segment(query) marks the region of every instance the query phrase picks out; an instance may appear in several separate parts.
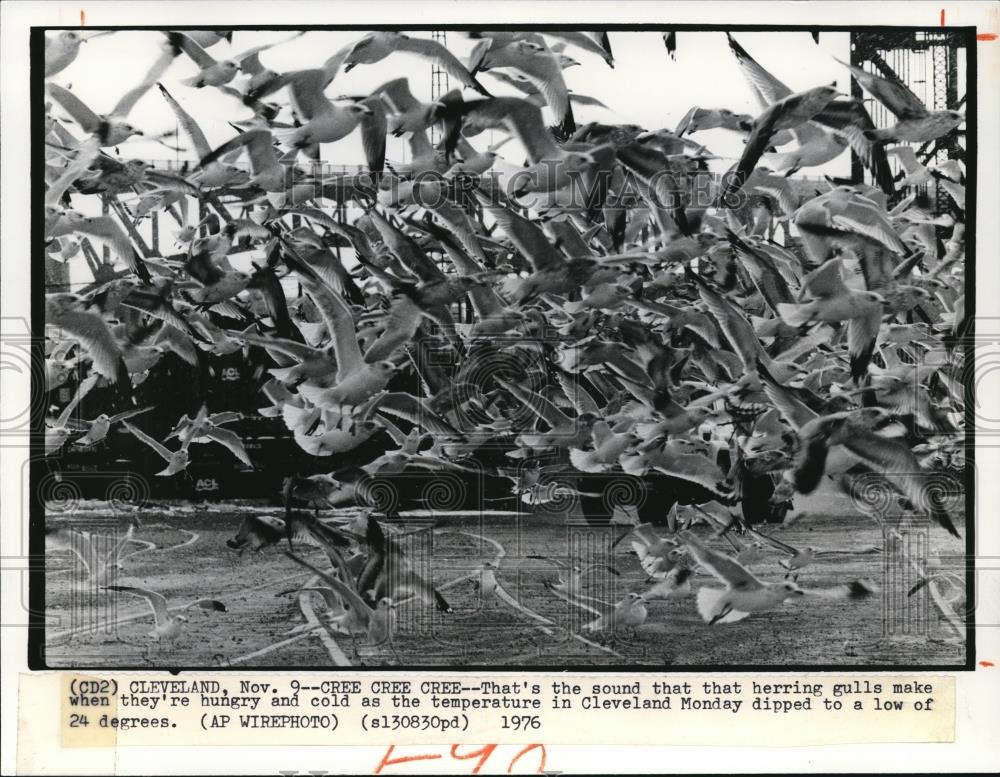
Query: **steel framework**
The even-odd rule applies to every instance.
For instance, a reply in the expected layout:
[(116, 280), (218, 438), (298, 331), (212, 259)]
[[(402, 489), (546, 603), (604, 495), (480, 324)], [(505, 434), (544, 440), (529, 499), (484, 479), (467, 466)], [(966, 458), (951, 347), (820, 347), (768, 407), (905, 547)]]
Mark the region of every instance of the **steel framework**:
[[(934, 110), (959, 109), (965, 104), (966, 40), (964, 33), (945, 28), (937, 30), (912, 30), (896, 32), (858, 32), (851, 35), (851, 63), (871, 73), (903, 83), (929, 108)], [(943, 137), (915, 147), (917, 159), (923, 164), (941, 163), (949, 159), (965, 160), (965, 141), (954, 132)], [(852, 96), (862, 100), (877, 127), (890, 127), (896, 122), (895, 118), (885, 107), (862, 90), (856, 81), (852, 80)], [(852, 175), (855, 180), (871, 180), (860, 160), (855, 155), (852, 161)], [(903, 177), (899, 161), (890, 156), (890, 163), (897, 178)], [(934, 196), (940, 207), (946, 194), (934, 191)]]

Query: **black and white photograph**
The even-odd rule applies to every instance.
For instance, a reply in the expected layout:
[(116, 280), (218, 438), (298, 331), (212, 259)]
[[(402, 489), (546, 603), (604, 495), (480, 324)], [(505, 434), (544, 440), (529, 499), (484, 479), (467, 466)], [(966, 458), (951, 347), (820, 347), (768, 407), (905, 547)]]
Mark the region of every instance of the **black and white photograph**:
[(653, 670), (964, 669), (974, 660), (970, 555), (975, 537), (970, 341), (975, 304), (976, 33), (966, 26), (893, 27), (855, 26), (606, 24), (384, 26), (350, 24), (250, 27), (236, 14), (227, 28), (92, 26), (80, 14), (31, 33), (31, 293), (39, 365), (32, 373), (31, 542), (31, 668)]

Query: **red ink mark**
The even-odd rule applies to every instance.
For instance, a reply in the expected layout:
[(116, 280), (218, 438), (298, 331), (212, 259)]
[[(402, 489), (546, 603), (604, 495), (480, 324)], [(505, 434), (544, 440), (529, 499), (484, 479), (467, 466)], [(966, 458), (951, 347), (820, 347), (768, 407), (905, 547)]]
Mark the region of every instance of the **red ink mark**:
[(490, 744), (482, 747), (481, 749), (462, 755), (457, 752), (458, 745), (451, 745), (450, 754), (452, 758), (460, 760), (476, 758), (478, 756), (482, 756), (479, 761), (473, 769), (471, 774), (478, 774), (482, 767), (497, 747), (497, 744)]
[(995, 666), (994, 662), (986, 660), (983, 660), (979, 662), (980, 665), (985, 668), (989, 668)]
[(945, 25), (945, 9), (941, 9), (940, 14), (940, 26), (944, 27)]
[(993, 41), (997, 39), (997, 34), (993, 33), (981, 33), (976, 36), (977, 41)]
[(376, 768), (374, 774), (380, 774), (384, 767), (420, 760), (434, 760), (443, 757), (439, 754), (431, 754), (421, 755), (403, 756), (395, 758), (390, 758), (396, 745), (389, 745), (388, 749), (380, 762)]
[(506, 773), (511, 774), (515, 763), (523, 756), (535, 749), (540, 749), (541, 760), (537, 772), (541, 773), (545, 771), (546, 761), (546, 752), (544, 744), (529, 744), (518, 753), (511, 761)]
[(80, 25), (84, 27), (86, 23), (85, 18), (85, 13), (83, 9), (81, 9), (80, 12)]

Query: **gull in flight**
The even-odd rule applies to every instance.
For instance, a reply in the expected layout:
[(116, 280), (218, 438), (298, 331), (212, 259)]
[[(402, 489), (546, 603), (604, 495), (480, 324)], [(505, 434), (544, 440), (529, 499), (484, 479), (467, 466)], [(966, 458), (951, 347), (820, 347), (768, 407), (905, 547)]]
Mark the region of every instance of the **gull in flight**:
[(348, 72), (359, 64), (374, 64), (396, 52), (412, 54), (427, 59), (431, 59), (451, 76), (459, 80), (463, 85), (474, 89), (484, 95), (490, 95), (458, 59), (446, 47), (434, 40), (412, 38), (399, 32), (377, 31), (368, 34), (351, 47), (343, 60), (344, 72)]
[(867, 129), (864, 134), (869, 140), (882, 141), (900, 141), (912, 143), (924, 143), (945, 135), (955, 129), (966, 120), (963, 112), (952, 110), (941, 110), (929, 111), (915, 94), (900, 82), (879, 76), (844, 62), (836, 60), (849, 69), (860, 85), (899, 119), (893, 127), (882, 129)]
[(87, 575), (86, 581), (103, 587), (116, 576), (122, 568), (122, 553), (129, 543), (133, 541), (133, 534), (137, 523), (134, 518), (130, 518), (129, 530), (102, 555), (96, 548), (97, 538), (89, 533), (66, 528), (46, 529), (46, 542), (56, 548), (70, 550), (76, 555), (85, 567)]
[(126, 387), (131, 385), (122, 351), (103, 318), (97, 313), (82, 308), (83, 301), (75, 294), (60, 293), (46, 295), (46, 319), (48, 323), (61, 329), (81, 344), (93, 363), (93, 370), (97, 373), (113, 383), (119, 382)]
[(357, 405), (384, 389), (397, 370), (393, 362), (381, 360), (369, 363), (361, 351), (353, 316), (349, 307), (342, 297), (330, 289), (303, 279), (303, 287), (316, 306), (333, 337), (333, 345), (337, 367), (336, 382), (328, 389), (301, 384), (298, 390), (303, 397), (318, 406), (334, 409), (344, 405)]
[(394, 113), (388, 118), (388, 130), (395, 138), (407, 133), (421, 132), (429, 128), (438, 121), (440, 112), (446, 105), (445, 98), (425, 104), (412, 95), (407, 77), (403, 77), (388, 81), (372, 93), (380, 95)]
[(828, 452), (832, 446), (841, 445), (873, 470), (883, 475), (918, 511), (925, 513), (955, 537), (960, 536), (934, 483), (933, 476), (920, 465), (911, 449), (901, 442), (881, 436), (872, 430), (872, 418), (879, 419), (888, 415), (886, 410), (875, 406), (857, 410), (834, 413), (816, 418), (803, 425), (798, 431), (802, 444), (794, 473), (795, 487), (801, 493), (811, 493), (819, 483), (825, 471)]
[(226, 60), (217, 61), (198, 44), (189, 33), (168, 33), (171, 41), (191, 58), (199, 68), (199, 72), (194, 76), (181, 81), (184, 85), (200, 88), (207, 86), (219, 87), (229, 83), (240, 70), (244, 60), (248, 60), (261, 52), (301, 36), (303, 32), (273, 43), (251, 48)]
[[(546, 587), (560, 595), (574, 599), (583, 597), (583, 586), (584, 576), (591, 570), (601, 568), (619, 577), (620, 572), (610, 565), (600, 562), (584, 565), (577, 559), (571, 559), (568, 563), (545, 555), (529, 554), (525, 558), (544, 560), (556, 566), (558, 570), (558, 578), (555, 582), (549, 581), (545, 582)], [(562, 578), (565, 572), (566, 578)]]
[(742, 155), (720, 196), (720, 203), (729, 203), (740, 189), (764, 152), (772, 145), (774, 132), (784, 129), (793, 130), (800, 127), (819, 113), (840, 94), (834, 86), (822, 86), (797, 93), (790, 93), (770, 104), (754, 121)]
[(787, 598), (811, 595), (827, 598), (846, 598), (857, 599), (869, 597), (875, 590), (873, 585), (866, 581), (857, 581), (830, 589), (808, 591), (801, 588), (792, 579), (774, 583), (761, 581), (734, 559), (707, 547), (697, 537), (686, 531), (681, 536), (694, 558), (701, 566), (726, 585), (726, 589), (700, 588), (697, 595), (697, 605), (700, 616), (709, 624), (722, 623), (733, 623), (754, 614), (778, 608)]
[(783, 542), (772, 536), (750, 529), (753, 534), (788, 556), (778, 563), (790, 572), (804, 568), (815, 560), (835, 556), (864, 555), (882, 552), (880, 548), (873, 546), (864, 547), (857, 550), (821, 550), (811, 547), (797, 548)]
[(201, 598), (181, 607), (169, 608), (167, 600), (163, 595), (151, 590), (136, 587), (112, 585), (102, 587), (114, 591), (144, 598), (152, 610), (155, 620), (155, 625), (148, 635), (160, 643), (171, 645), (176, 642), (188, 620), (182, 613), (192, 608), (199, 608), (205, 610), (219, 612), (227, 612), (227, 607), (223, 602), (208, 598)]
[[(797, 146), (790, 152), (774, 153), (767, 162), (778, 173), (793, 172), (801, 167), (816, 166), (828, 162), (841, 154), (849, 144), (846, 139), (825, 129), (813, 122), (806, 121), (788, 129)], [(757, 63), (731, 35), (727, 35), (730, 46), (756, 98), (761, 110), (767, 109), (770, 105), (792, 94), (791, 90)]]
[(563, 76), (561, 62), (540, 36), (532, 35), (533, 40), (518, 40), (505, 45), (499, 45), (493, 40), (485, 40), (476, 47), (470, 58), (475, 65), (475, 71), (484, 71), (494, 68), (509, 68), (523, 74), (534, 87), (544, 96), (546, 104), (551, 108), (560, 127), (569, 135), (576, 131), (568, 89)]
[[(339, 578), (319, 569), (290, 551), (281, 551), (291, 559), (320, 577), (327, 586), (340, 597), (343, 614), (336, 615), (324, 622), (336, 627), (339, 632), (349, 634), (353, 641), (359, 633), (365, 635), (369, 644), (375, 646), (387, 645), (395, 654), (395, 648), (391, 642), (395, 624), (392, 599), (388, 597), (381, 597), (374, 608), (368, 605), (354, 588)], [(358, 652), (355, 641), (355, 656)]]
[(78, 57), (80, 44), (101, 36), (111, 34), (112, 31), (94, 33), (84, 36), (74, 30), (67, 30), (60, 33), (55, 38), (45, 37), (44, 70), (45, 79), (56, 75), (70, 65)]
[(149, 411), (153, 407), (148, 407), (127, 410), (110, 416), (105, 413), (99, 414), (94, 420), (89, 422), (90, 427), (84, 436), (74, 441), (72, 445), (81, 446), (93, 446), (103, 441), (107, 436), (112, 426), (116, 423)]
[(385, 105), (377, 95), (368, 98), (360, 102), (351, 102), (342, 107), (335, 104), (323, 94), (327, 84), (325, 71), (321, 70), (305, 70), (291, 75), (289, 84), (293, 107), (303, 123), (299, 127), (274, 133), (285, 146), (295, 149), (307, 149), (315, 144), (332, 143), (345, 137), (360, 126), (365, 157), (371, 171), (381, 172), (384, 165), (387, 124)]
[(187, 469), (189, 458), (188, 448), (193, 440), (190, 436), (184, 440), (179, 450), (173, 451), (138, 428), (124, 421), (122, 425), (139, 440), (151, 448), (162, 458), (167, 462), (167, 467), (156, 474), (158, 476), (172, 476)]
[(68, 89), (51, 83), (46, 86), (49, 96), (63, 107), (84, 131), (97, 137), (101, 147), (115, 146), (134, 136), (144, 134), (126, 121), (134, 106), (163, 75), (173, 61), (177, 53), (172, 43), (167, 43), (162, 49), (160, 55), (140, 83), (122, 96), (108, 115), (97, 115), (81, 100)]
[(799, 297), (802, 304), (780, 303), (776, 305), (778, 313), (788, 326), (799, 327), (815, 321), (833, 323), (848, 320), (848, 347), (852, 377), (857, 384), (867, 372), (881, 324), (884, 299), (879, 293), (849, 289), (844, 283), (841, 258), (833, 258), (803, 278)]
[[(191, 115), (186, 112), (161, 83), (157, 83), (158, 88), (190, 140), (200, 160), (198, 169), (188, 180), (199, 185), (213, 187), (222, 186), (245, 178), (245, 173), (233, 165), (223, 162), (206, 159), (212, 154), (212, 150), (203, 131)], [(193, 237), (197, 228), (190, 228)], [(251, 162), (255, 161), (251, 153)]]
[[(511, 178), (511, 183), (517, 183), (517, 194), (531, 191), (552, 192), (572, 184), (576, 175), (597, 163), (597, 159), (591, 152), (565, 149), (558, 146), (545, 125), (541, 110), (530, 101), (514, 97), (499, 97), (464, 103), (459, 109), (466, 125), (482, 130), (493, 129), (505, 129), (514, 135), (525, 148), (531, 165), (518, 171)], [(448, 153), (457, 142), (458, 129), (462, 124), (457, 122), (454, 136), (446, 139)]]
[(61, 449), (73, 431), (70, 425), (70, 418), (75, 409), (91, 390), (100, 378), (100, 374), (92, 373), (80, 382), (73, 397), (63, 409), (58, 418), (52, 423), (46, 425), (45, 434), (45, 454), (50, 455)]
[(584, 625), (584, 629), (591, 631), (616, 631), (620, 629), (627, 629), (633, 632), (645, 622), (648, 614), (644, 595), (634, 592), (630, 592), (618, 603), (612, 608), (608, 609), (596, 619)]

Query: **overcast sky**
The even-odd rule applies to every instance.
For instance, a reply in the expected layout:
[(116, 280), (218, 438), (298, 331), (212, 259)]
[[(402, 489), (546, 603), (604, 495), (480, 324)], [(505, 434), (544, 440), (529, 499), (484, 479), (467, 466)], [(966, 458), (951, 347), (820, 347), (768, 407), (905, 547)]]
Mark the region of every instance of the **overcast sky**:
[[(610, 32), (616, 67), (612, 70), (596, 55), (570, 47), (566, 52), (582, 64), (564, 71), (569, 90), (600, 99), (609, 109), (574, 106), (577, 122), (636, 123), (650, 129), (675, 126), (691, 106), (726, 107), (738, 113), (760, 113), (722, 32), (679, 32), (676, 61), (669, 59), (659, 32)], [(77, 60), (54, 78), (55, 82), (68, 87), (97, 113), (109, 112), (120, 95), (140, 81), (157, 56), (162, 34), (150, 31), (125, 31), (85, 43)], [(833, 82), (843, 91), (849, 91), (848, 73), (833, 58), (849, 59), (848, 33), (823, 33), (818, 46), (807, 32), (741, 33), (735, 35), (753, 57), (795, 91)], [(162, 81), (174, 96), (198, 122), (212, 145), (221, 144), (236, 133), (226, 122), (249, 118), (251, 111), (213, 88), (196, 89), (179, 83), (197, 72), (197, 66), (184, 54), (176, 60)], [(326, 95), (365, 95), (384, 82), (406, 74), (413, 94), (422, 99), (430, 98), (431, 64), (408, 54), (394, 54), (376, 65), (361, 65), (336, 77)], [(315, 31), (261, 54), (262, 63), (276, 71), (316, 67), (344, 45), (360, 38), (364, 31), (333, 32)], [(149, 135), (175, 128), (172, 112), (155, 88), (143, 97), (131, 114), (131, 122)], [(231, 45), (223, 41), (208, 50), (217, 59), (290, 36), (289, 31), (236, 31)], [(364, 161), (358, 132), (323, 149), (324, 161), (335, 164), (355, 164)], [(720, 156), (739, 156), (743, 141), (736, 135), (721, 129), (696, 134), (695, 138)], [(120, 146), (122, 156), (171, 160), (177, 155), (154, 143), (134, 139)], [(447, 46), (464, 61), (475, 42), (460, 32), (447, 32)], [(403, 140), (390, 137), (387, 152), (389, 160), (403, 160), (407, 151)], [(847, 174), (850, 155), (844, 154), (835, 164), (809, 173)], [(516, 93), (484, 73), (481, 81), (494, 94)], [(523, 162), (522, 151), (512, 143), (502, 150), (507, 160), (515, 164)], [(476, 141), (481, 147), (489, 143), (489, 132)], [(430, 32), (410, 32), (412, 37), (430, 37)]]

